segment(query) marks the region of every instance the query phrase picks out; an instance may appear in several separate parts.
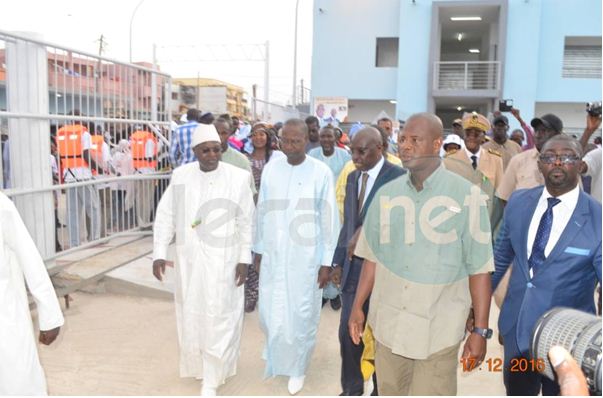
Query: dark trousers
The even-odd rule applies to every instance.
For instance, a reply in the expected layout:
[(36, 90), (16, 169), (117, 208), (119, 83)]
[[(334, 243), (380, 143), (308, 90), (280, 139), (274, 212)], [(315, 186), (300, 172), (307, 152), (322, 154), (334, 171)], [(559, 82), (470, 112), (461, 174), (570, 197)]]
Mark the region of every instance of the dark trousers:
[[(521, 358), (525, 358), (529, 361), (531, 358), (528, 352), (518, 356), (514, 356), (514, 361), (511, 360), (511, 355), (507, 355), (507, 349), (505, 349), (505, 364), (503, 376), (507, 396), (536, 396), (542, 391), (542, 396), (555, 396), (560, 394), (560, 389), (558, 384), (554, 381), (541, 374), (535, 370), (531, 370), (529, 365), (527, 371), (523, 372), (519, 371), (511, 371), (511, 364)], [(509, 336), (509, 341), (513, 340)], [(518, 370), (516, 365), (514, 370)]]
[[(340, 352), (342, 365), (341, 370), (341, 384), (344, 395), (357, 395), (359, 396), (363, 394), (364, 381), (361, 369), (361, 359), (364, 348), (362, 341), (357, 345), (354, 344), (349, 334), (348, 324), (355, 295), (355, 292), (346, 292), (345, 288), (341, 295), (342, 300), (341, 317), (339, 329)], [(363, 307), (365, 318), (368, 313), (368, 308), (369, 300), (367, 299)], [(377, 384), (375, 382), (375, 389)]]

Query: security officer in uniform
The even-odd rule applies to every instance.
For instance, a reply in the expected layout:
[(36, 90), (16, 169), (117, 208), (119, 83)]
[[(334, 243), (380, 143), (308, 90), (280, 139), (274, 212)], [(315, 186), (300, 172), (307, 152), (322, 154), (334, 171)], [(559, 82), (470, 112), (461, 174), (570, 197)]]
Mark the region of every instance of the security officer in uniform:
[(485, 134), (490, 128), (490, 124), (486, 117), (480, 114), (474, 112), (463, 117), (464, 140), (465, 148), (447, 154), (444, 161), (446, 168), (458, 174), (472, 182), (481, 186), (491, 186), (496, 189), (502, 178), (503, 172), (503, 166), (501, 153), (492, 149), (485, 149), (481, 147), (481, 143)]

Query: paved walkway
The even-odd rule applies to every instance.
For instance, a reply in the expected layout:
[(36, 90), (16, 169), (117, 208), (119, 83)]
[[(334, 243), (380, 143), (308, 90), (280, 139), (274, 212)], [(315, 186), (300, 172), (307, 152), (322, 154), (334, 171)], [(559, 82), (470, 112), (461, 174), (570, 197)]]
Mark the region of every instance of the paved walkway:
[[(102, 282), (94, 294), (79, 292), (73, 295), (70, 309), (65, 311), (66, 323), (58, 340), (51, 347), (40, 346), (41, 360), (46, 372), (50, 395), (199, 395), (200, 382), (193, 379), (181, 379), (178, 375), (178, 354), (174, 309), (172, 300), (102, 293)], [(257, 311), (246, 315), (238, 370), (238, 374), (219, 390), (220, 395), (288, 395), (285, 377), (263, 380), (264, 363), (261, 358), (263, 335), (260, 330)], [(339, 382), (340, 361), (337, 331), (340, 315), (327, 306), (322, 311), (317, 346), (307, 375), (305, 387), (299, 395), (338, 395), (340, 391)], [(479, 370), (469, 374), (462, 374), (459, 366), (459, 395), (503, 395), (502, 374)], [(502, 353), (495, 339), (489, 343), (488, 357), (500, 357)], [(493, 319), (497, 314), (496, 310), (492, 315)]]

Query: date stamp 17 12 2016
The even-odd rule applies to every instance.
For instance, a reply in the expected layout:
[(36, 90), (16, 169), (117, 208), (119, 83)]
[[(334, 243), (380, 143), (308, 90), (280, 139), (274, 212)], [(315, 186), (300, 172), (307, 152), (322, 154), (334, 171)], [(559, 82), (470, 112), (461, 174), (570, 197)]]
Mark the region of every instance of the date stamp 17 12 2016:
[[(504, 363), (502, 358), (496, 357), (485, 359), (482, 364), (478, 365), (475, 359), (471, 358), (461, 358), (460, 362), (464, 372), (470, 372), (476, 369), (481, 370), (485, 370), (491, 372), (502, 372)], [(546, 366), (546, 362), (541, 358), (532, 359), (524, 358), (512, 358), (508, 366), (510, 372), (543, 372)]]

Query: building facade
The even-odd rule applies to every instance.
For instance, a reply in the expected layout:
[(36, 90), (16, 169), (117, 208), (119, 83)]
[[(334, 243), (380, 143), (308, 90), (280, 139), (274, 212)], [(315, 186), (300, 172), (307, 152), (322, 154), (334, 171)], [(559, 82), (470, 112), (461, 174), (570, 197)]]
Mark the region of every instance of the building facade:
[(227, 113), (233, 116), (242, 117), (247, 117), (249, 113), (247, 102), (246, 94), (243, 88), (238, 86), (215, 79), (201, 78), (173, 78), (174, 84), (172, 94), (172, 110), (178, 110), (182, 104), (188, 108), (196, 108), (200, 109), (204, 112), (211, 112), (215, 114), (222, 114)]
[(473, 110), (486, 114), (498, 109), (499, 100), (510, 99), (526, 121), (535, 115), (551, 112), (561, 116), (569, 132), (582, 131), (585, 121), (585, 102), (601, 101), (601, 0), (487, 0), (476, 1), (454, 0), (379, 0), (375, 1), (351, 0), (315, 0), (312, 72), (312, 96), (340, 96), (349, 98), (349, 121), (371, 122), (382, 111), (393, 117), (404, 120), (413, 113), (425, 111), (436, 112), (447, 126), (464, 112)]

